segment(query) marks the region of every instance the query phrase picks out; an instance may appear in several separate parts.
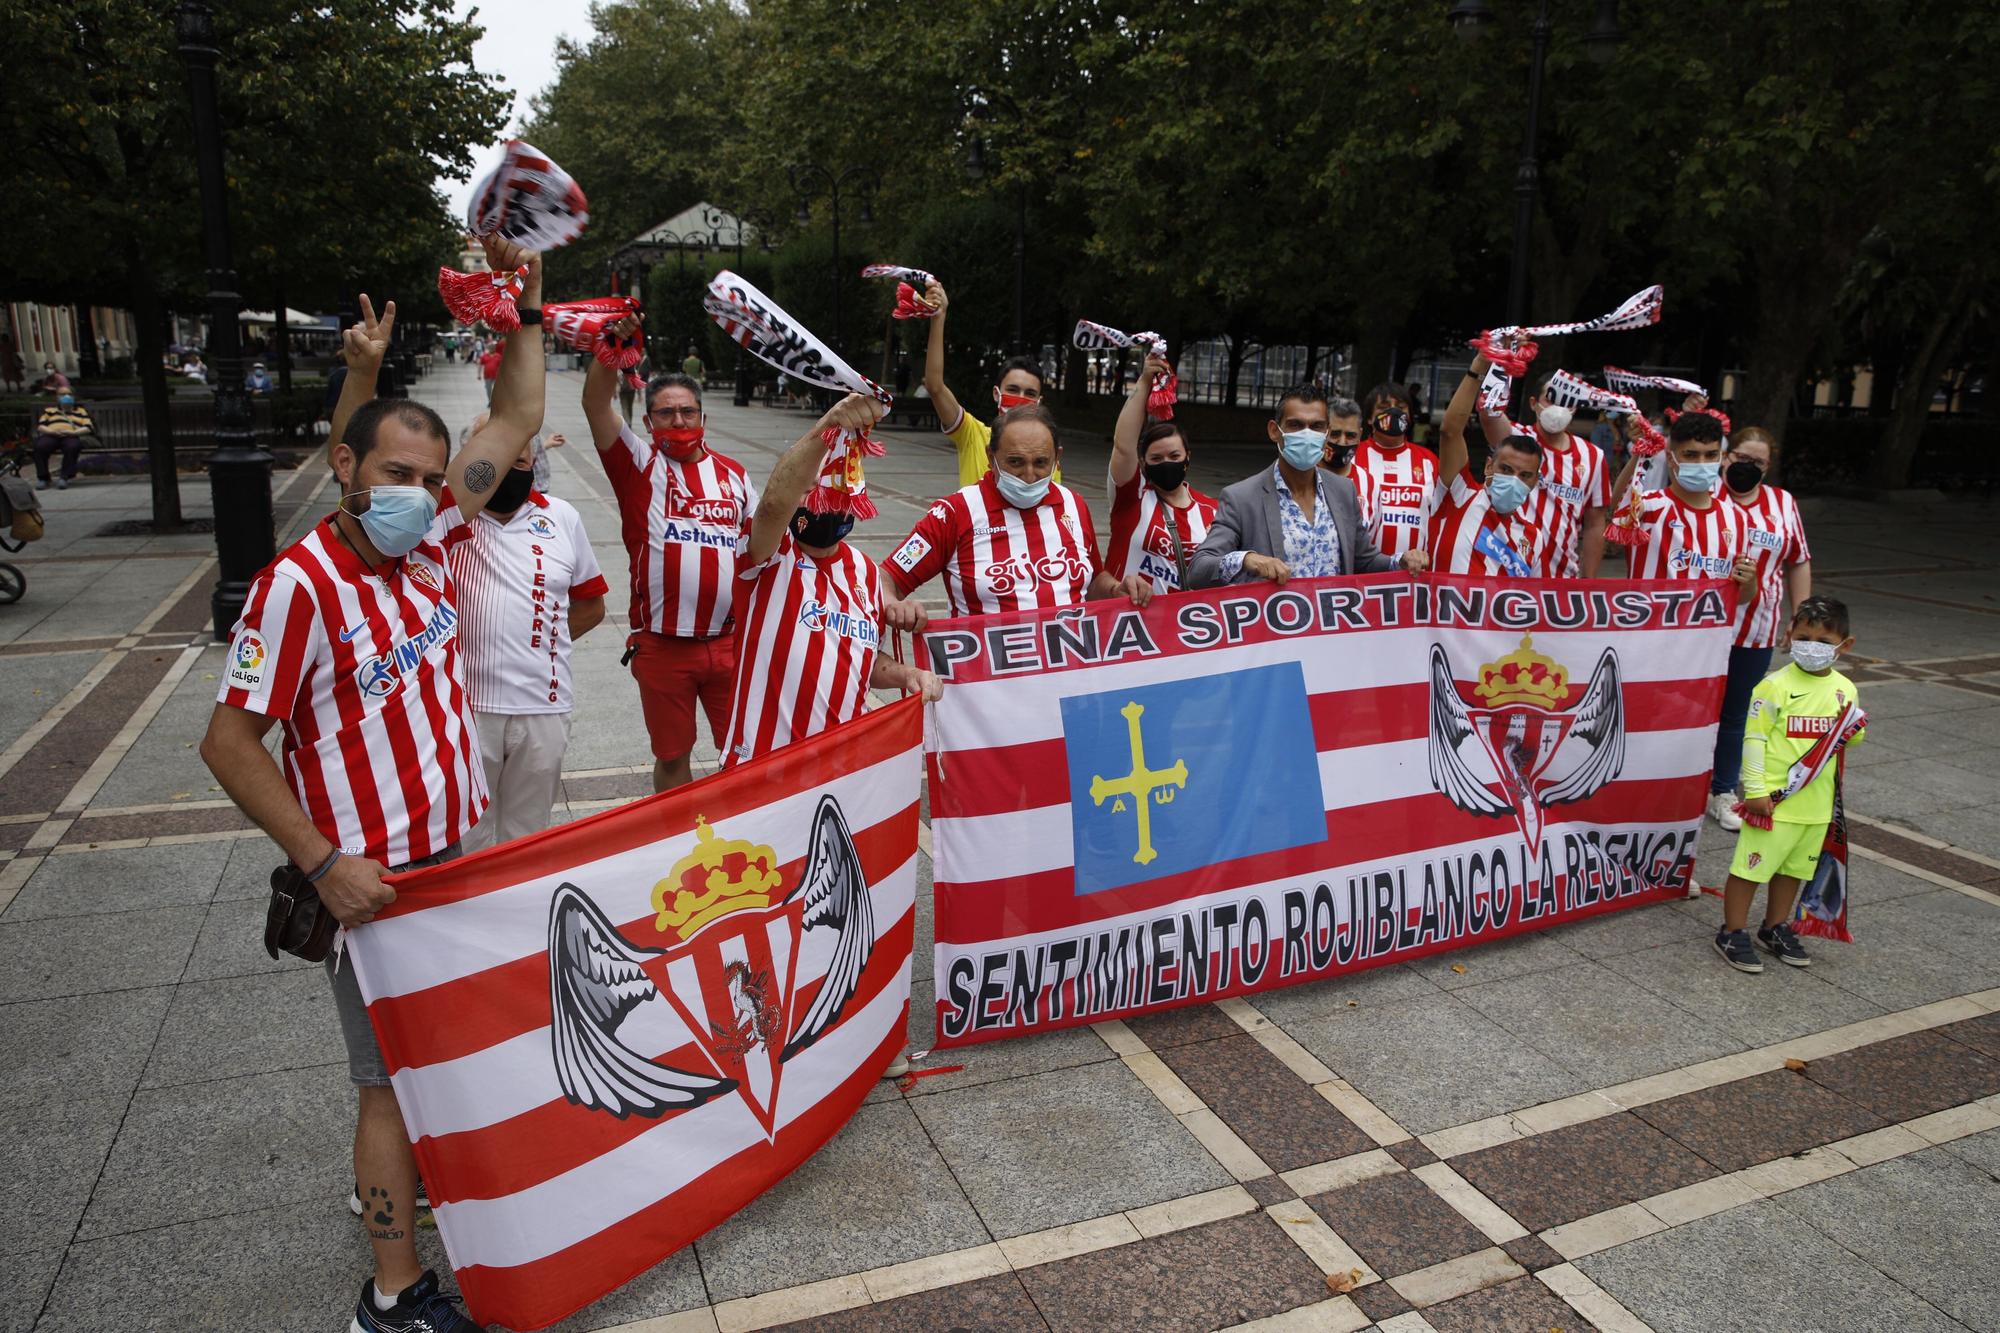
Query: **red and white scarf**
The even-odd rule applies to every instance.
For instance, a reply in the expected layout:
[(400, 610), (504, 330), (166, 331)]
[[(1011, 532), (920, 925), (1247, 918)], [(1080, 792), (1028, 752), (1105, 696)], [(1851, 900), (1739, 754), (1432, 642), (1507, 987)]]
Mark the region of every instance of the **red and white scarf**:
[(938, 308), (925, 298), (923, 290), (936, 279), (924, 270), (889, 264), (869, 264), (860, 271), (863, 278), (897, 278), (896, 304), (892, 312), (894, 319), (928, 318), (936, 314)]
[(627, 383), (636, 390), (644, 386), (635, 369), (644, 357), (643, 334), (639, 332), (623, 337), (607, 332), (610, 326), (628, 317), (641, 314), (640, 302), (631, 296), (616, 295), (561, 303), (544, 304), (544, 326), (555, 338), (622, 373)]
[[(473, 237), (500, 236), (537, 252), (555, 249), (579, 236), (589, 221), (587, 200), (577, 183), (548, 157), (524, 141), (516, 139), (503, 144), (501, 160), (476, 186), (469, 201), (467, 223)], [(525, 284), (519, 273), (467, 273), (440, 267), (439, 296), (455, 319), (467, 324), (484, 322), (496, 332), (509, 333), (521, 327), (516, 304)]]
[(1511, 400), (1512, 382), (1534, 358), (1537, 348), (1534, 339), (1578, 333), (1638, 329), (1658, 323), (1661, 316), (1664, 296), (1663, 286), (1656, 284), (1627, 298), (1611, 311), (1589, 320), (1534, 326), (1503, 326), (1486, 332), (1469, 344), (1485, 353), (1491, 363), (1481, 386), (1479, 404), (1488, 413), (1503, 412)]
[[(890, 393), (855, 370), (748, 281), (726, 269), (713, 278), (703, 297), (704, 310), (740, 346), (782, 373), (836, 393), (854, 392), (870, 396), (886, 407), (894, 401)], [(866, 494), (860, 459), (887, 452), (866, 430), (858, 433), (831, 427), (822, 434), (829, 449), (817, 482), (806, 498), (806, 507), (813, 512), (852, 512), (859, 520), (875, 517), (878, 511)]]
[[(1073, 345), (1085, 351), (1138, 348), (1155, 353), (1164, 359), (1167, 348), (1166, 340), (1160, 334), (1150, 331), (1130, 334), (1087, 320), (1079, 320), (1073, 335)], [(1170, 371), (1163, 375), (1155, 375), (1149, 390), (1146, 410), (1149, 417), (1161, 420), (1171, 419), (1177, 398), (1178, 379), (1176, 374)]]

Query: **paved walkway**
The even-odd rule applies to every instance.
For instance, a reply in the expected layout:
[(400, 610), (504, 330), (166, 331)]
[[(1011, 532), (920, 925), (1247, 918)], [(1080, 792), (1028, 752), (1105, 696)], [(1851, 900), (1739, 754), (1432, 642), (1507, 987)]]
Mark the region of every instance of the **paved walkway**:
[[(743, 1214), (565, 1326), (679, 1333), (764, 1327), (1148, 1329), (1619, 1330), (2000, 1329), (2000, 824), (2000, 553), (1991, 506), (1938, 502), (1889, 507), (1807, 502), (1820, 585), (1854, 607), (1872, 733), (1853, 763), (1855, 945), (1819, 945), (1814, 969), (1742, 978), (1711, 955), (1712, 900), (1651, 907), (1354, 978), (955, 1053), (963, 1069), (881, 1089), (823, 1154)], [(143, 482), (93, 482), (48, 495), (49, 538), (32, 550), (29, 596), (0, 615), (0, 1200), (0, 1328), (336, 1328), (367, 1266), (364, 1239), (345, 1208), (352, 1103), (323, 978), (261, 952), (261, 894), (276, 853), (223, 799), (195, 754), (222, 656), (207, 630), (210, 540), (92, 535), (146, 509)], [(643, 794), (648, 762), (617, 634), (601, 630), (578, 647), (580, 709), (564, 787), (564, 817)], [(884, 514), (859, 540), (883, 556), (954, 473), (937, 437), (897, 436), (869, 479)], [(556, 456), (556, 490), (579, 503), (615, 586), (624, 574), (607, 487), (588, 451), (573, 373), (551, 375), (550, 424), (573, 442)], [(760, 478), (807, 417), (721, 399), (712, 423)], [(309, 467), (275, 478), (280, 525), (294, 535), (324, 512), (332, 489)], [(480, 405), (470, 370), (452, 366), (419, 385), (456, 428)], [(1103, 445), (1072, 440), (1070, 478), (1100, 502)], [(1212, 490), (1262, 459), (1209, 450), (1195, 480)], [(1718, 882), (1729, 840), (1709, 830), (1701, 877)], [(918, 980), (911, 1036), (926, 1045), (931, 984)], [(205, 484), (186, 478), (187, 512), (208, 512)]]

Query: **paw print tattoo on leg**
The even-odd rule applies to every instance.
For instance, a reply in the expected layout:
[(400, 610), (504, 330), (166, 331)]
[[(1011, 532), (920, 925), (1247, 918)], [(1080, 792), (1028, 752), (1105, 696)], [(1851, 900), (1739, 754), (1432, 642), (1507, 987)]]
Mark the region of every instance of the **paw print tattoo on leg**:
[(370, 1225), (368, 1229), (372, 1238), (379, 1240), (389, 1240), (402, 1239), (404, 1231), (395, 1225), (393, 1201), (385, 1190), (370, 1185), (367, 1191), (366, 1209)]

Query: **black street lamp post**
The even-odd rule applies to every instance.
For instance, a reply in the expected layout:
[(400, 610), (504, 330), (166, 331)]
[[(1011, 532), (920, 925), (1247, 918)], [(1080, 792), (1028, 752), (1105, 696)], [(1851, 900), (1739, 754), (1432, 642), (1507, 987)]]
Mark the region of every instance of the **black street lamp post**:
[(842, 268), (840, 245), (841, 212), (843, 196), (851, 197), (857, 190), (861, 191), (859, 222), (872, 223), (872, 195), (880, 184), (879, 174), (867, 165), (856, 165), (834, 172), (813, 163), (791, 166), (788, 175), (791, 186), (798, 198), (797, 220), (802, 224), (810, 221), (812, 200), (822, 195), (828, 197), (832, 226), (833, 289), (832, 293), (833, 349), (844, 355), (841, 303), (841, 287), (846, 275)]
[[(1550, 14), (1550, 0), (1540, 0), (1532, 31), (1532, 53), (1527, 111), (1522, 151), (1515, 173), (1515, 214), (1505, 322), (1511, 325), (1525, 324), (1529, 267), (1529, 244), (1538, 189), (1538, 137), (1546, 59), (1554, 29)], [(1598, 63), (1609, 63), (1623, 39), (1617, 25), (1617, 0), (1597, 0), (1595, 20), (1585, 39), (1591, 58)], [(1456, 32), (1469, 41), (1483, 36), (1494, 17), (1485, 0), (1457, 0), (1447, 15)]]
[(215, 80), (216, 47), (211, 9), (205, 4), (187, 0), (176, 8), (178, 51), (186, 71), (201, 196), (204, 247), (209, 289), (211, 360), (216, 379), (215, 448), (208, 462), (219, 570), (211, 600), (214, 638), (225, 640), (242, 610), (253, 578), (275, 556), (275, 533), (270, 478), (273, 457), (257, 441), (249, 396), (245, 388), (239, 319), (241, 303), (231, 256), (226, 179)]

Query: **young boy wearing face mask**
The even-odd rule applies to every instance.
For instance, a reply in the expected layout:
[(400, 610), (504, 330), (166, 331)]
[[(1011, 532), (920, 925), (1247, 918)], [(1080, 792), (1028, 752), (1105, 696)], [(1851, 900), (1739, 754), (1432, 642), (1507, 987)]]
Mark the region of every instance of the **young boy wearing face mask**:
[(887, 598), (875, 561), (844, 540), (855, 522), (851, 509), (811, 510), (806, 504), (827, 459), (829, 430), (864, 431), (881, 415), (881, 405), (863, 394), (848, 394), (787, 450), (773, 470), (736, 559), (736, 596), (741, 627), (729, 726), (721, 747), (724, 768), (749, 760), (860, 716), (872, 688), (920, 692), (929, 701), (941, 696), (938, 677), (878, 653), (884, 629), (919, 630), (925, 621), (920, 606)]
[(1411, 442), (1412, 413), (1403, 389), (1393, 384), (1382, 384), (1373, 389), (1366, 400), (1368, 437), (1361, 444), (1356, 460), (1371, 482), (1373, 519), (1379, 526), (1379, 547), (1382, 554), (1396, 558), (1408, 552), (1426, 550), (1428, 528), (1441, 492), (1439, 460), (1431, 450)]
[[(1743, 744), (1744, 814), (1724, 896), (1724, 920), (1713, 947), (1732, 968), (1748, 973), (1762, 973), (1759, 948), (1792, 967), (1808, 967), (1811, 961), (1789, 924), (1800, 884), (1811, 880), (1834, 812), (1841, 749), (1866, 738), (1855, 685), (1834, 667), (1837, 658), (1854, 646), (1847, 607), (1835, 599), (1812, 596), (1799, 605), (1790, 626), (1790, 663), (1763, 680), (1753, 692)], [(1768, 885), (1764, 920), (1753, 942), (1746, 923), (1758, 886)]]
[(1447, 573), (1521, 578), (1549, 576), (1547, 533), (1536, 521), (1531, 500), (1542, 485), (1540, 471), (1545, 461), (1540, 441), (1534, 435), (1508, 434), (1492, 447), (1481, 478), (1472, 475), (1465, 433), (1486, 368), (1485, 357), (1477, 358), (1455, 391), (1440, 429), (1439, 467), (1449, 482), (1429, 529), (1428, 548), (1435, 570)]
[(1186, 585), (1188, 563), (1214, 519), (1217, 501), (1187, 485), (1189, 450), (1186, 432), (1174, 421), (1147, 421), (1146, 404), (1154, 376), (1172, 373), (1164, 357), (1149, 353), (1115, 425), (1108, 480), (1111, 497), (1111, 527), (1105, 566), (1120, 581), (1130, 573), (1146, 574), (1158, 594), (1181, 591)]
[[(1540, 447), (1540, 480), (1527, 501), (1528, 517), (1542, 530), (1548, 546), (1548, 577), (1597, 578), (1604, 550), (1605, 530), (1611, 503), (1611, 476), (1609, 463), (1601, 446), (1571, 432), (1572, 409), (1550, 402), (1539, 393), (1530, 400), (1533, 435)], [(1489, 445), (1496, 446), (1519, 429), (1501, 413), (1481, 412), (1481, 424)]]

